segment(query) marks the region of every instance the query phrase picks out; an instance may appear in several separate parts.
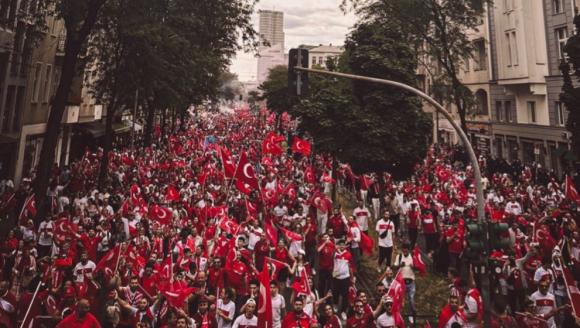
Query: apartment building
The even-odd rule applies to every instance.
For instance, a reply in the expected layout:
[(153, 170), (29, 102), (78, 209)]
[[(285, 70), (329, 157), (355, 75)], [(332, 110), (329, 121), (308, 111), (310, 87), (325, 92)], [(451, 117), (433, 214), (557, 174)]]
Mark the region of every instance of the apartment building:
[[(31, 38), (27, 15), (35, 10), (35, 2), (23, 0), (0, 1), (0, 179), (13, 179), (16, 185), (35, 168), (38, 162), (53, 98), (60, 80), (61, 67), (64, 56), (64, 45), (66, 33), (63, 21), (51, 16), (46, 17), (46, 29), (36, 41)], [(86, 92), (85, 78), (79, 73), (69, 97), (69, 102), (62, 120), (62, 130), (55, 154), (55, 163), (68, 164), (72, 137), (76, 126), (83, 122), (90, 122), (100, 119), (104, 108)]]
[(338, 59), (344, 51), (344, 47), (340, 46), (334, 46), (331, 44), (327, 45), (320, 45), (316, 47), (309, 49), (309, 68), (312, 68), (316, 66), (319, 66), (326, 69), (326, 62), (328, 58)]
[[(567, 113), (559, 100), (563, 81), (558, 65), (565, 55), (563, 49), (568, 37), (573, 31), (573, 22), (575, 10), (575, 0), (497, 0), (487, 8), (478, 31), (469, 31), (469, 37), (474, 43), (475, 53), (466, 60), (460, 76), (463, 83), (468, 86), (475, 96), (477, 105), (474, 111), (468, 115), (468, 134), (474, 146), (480, 150), (489, 151), (492, 155), (511, 161), (518, 159), (525, 163), (536, 162), (547, 168), (562, 172), (565, 160), (569, 155), (569, 135), (565, 128)], [(450, 143), (458, 142), (458, 138), (448, 122), (441, 117), (435, 120), (441, 140)], [(429, 79), (427, 70), (421, 68), (418, 72), (428, 89)], [(451, 112), (455, 109), (448, 105)]]

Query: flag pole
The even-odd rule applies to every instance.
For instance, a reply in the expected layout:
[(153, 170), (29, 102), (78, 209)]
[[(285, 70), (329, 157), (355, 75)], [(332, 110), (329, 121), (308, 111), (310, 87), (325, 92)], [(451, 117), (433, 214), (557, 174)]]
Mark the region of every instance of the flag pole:
[(119, 247), (119, 252), (116, 263), (114, 272), (115, 274), (117, 273), (120, 260), (121, 256), (121, 250), (122, 248), (125, 243), (126, 242), (122, 242), (120, 246)]
[(40, 288), (42, 284), (42, 280), (40, 280), (37, 286), (32, 298), (28, 307), (25, 315), (20, 326), (20, 328), (23, 328), (27, 318), (30, 312), (38, 293)]

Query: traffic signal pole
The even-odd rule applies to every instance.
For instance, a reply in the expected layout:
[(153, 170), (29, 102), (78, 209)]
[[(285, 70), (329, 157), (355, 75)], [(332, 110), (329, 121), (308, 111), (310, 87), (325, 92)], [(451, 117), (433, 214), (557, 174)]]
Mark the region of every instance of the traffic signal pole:
[[(450, 113), (445, 110), (445, 108), (432, 98), (420, 90), (403, 83), (394, 81), (370, 77), (316, 69), (311, 69), (294, 65), (292, 69), (298, 72), (326, 75), (380, 84), (399, 88), (412, 93), (420, 97), (434, 107), (438, 113), (442, 114), (447, 119), (459, 136), (468, 153), (471, 163), (473, 167), (476, 189), (477, 213), (478, 221), (484, 228), (484, 235), (485, 254), (482, 254), (478, 269), (481, 287), (481, 293), (484, 304), (484, 327), (490, 327), (491, 323), (491, 317), (490, 286), (487, 257), (489, 254), (489, 230), (485, 220), (484, 205), (484, 197), (481, 172), (477, 157), (469, 140), (466, 134), (454, 120)], [(296, 90), (299, 96), (302, 90)]]

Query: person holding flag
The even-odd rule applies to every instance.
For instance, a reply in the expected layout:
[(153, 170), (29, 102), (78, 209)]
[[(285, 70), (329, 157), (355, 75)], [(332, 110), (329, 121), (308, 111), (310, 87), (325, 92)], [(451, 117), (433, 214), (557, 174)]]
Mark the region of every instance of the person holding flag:
[(409, 317), (409, 321), (413, 323), (416, 312), (414, 299), (416, 291), (415, 276), (414, 268), (415, 269), (413, 256), (410, 251), (410, 245), (408, 242), (404, 242), (402, 246), (402, 251), (398, 255), (395, 261), (394, 266), (400, 270), (405, 286), (406, 295), (408, 299), (409, 311), (412, 317)]
[(377, 307), (374, 311), (373, 314), (376, 319), (376, 328), (405, 328), (405, 324), (403, 319), (400, 313), (393, 313), (393, 299), (388, 296), (382, 296), (380, 302)]
[(441, 311), (438, 320), (438, 328), (453, 328), (457, 326), (462, 327), (466, 324), (467, 320), (465, 313), (463, 309), (460, 305), (459, 292), (457, 289), (453, 288), (450, 293), (448, 304), (445, 305)]

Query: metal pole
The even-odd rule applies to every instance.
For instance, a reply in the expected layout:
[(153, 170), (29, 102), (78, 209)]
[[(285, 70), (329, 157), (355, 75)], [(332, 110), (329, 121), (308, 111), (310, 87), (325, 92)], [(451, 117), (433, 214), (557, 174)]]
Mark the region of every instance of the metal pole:
[(40, 280), (37, 286), (29, 305), (25, 315), (20, 326), (20, 328), (24, 328), (23, 327), (30, 312), (40, 288), (43, 283), (42, 284), (42, 280)]
[(137, 87), (135, 94), (135, 100), (133, 114), (133, 119), (131, 133), (131, 147), (133, 150), (134, 146), (135, 130), (137, 115), (137, 111), (139, 94), (139, 90)]
[[(473, 167), (476, 187), (477, 213), (478, 221), (485, 226), (484, 198), (481, 173), (477, 157), (469, 140), (466, 134), (454, 120), (450, 113), (445, 110), (445, 108), (432, 98), (423, 92), (413, 87), (399, 82), (388, 80), (356, 75), (323, 70), (298, 67), (294, 67), (295, 70), (300, 71), (318, 74), (328, 75), (346, 78), (355, 80), (359, 80), (381, 84), (400, 88), (410, 92), (422, 98), (435, 107), (438, 113), (442, 114), (449, 122), (458, 134), (468, 153)], [(481, 274), (481, 282), (482, 296), (485, 308), (484, 317), (485, 326), (490, 327), (490, 303), (489, 292), (490, 284), (486, 265), (488, 259), (484, 258), (484, 264)], [(485, 228), (485, 244), (487, 249), (489, 242), (488, 230)]]

